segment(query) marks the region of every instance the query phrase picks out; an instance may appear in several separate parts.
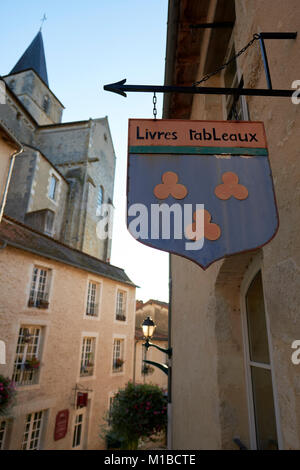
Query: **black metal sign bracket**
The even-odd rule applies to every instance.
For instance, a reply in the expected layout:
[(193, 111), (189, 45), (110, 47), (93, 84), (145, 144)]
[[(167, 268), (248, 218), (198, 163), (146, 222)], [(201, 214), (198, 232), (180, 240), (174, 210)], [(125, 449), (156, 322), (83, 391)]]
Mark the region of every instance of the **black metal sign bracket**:
[(273, 89), (265, 44), (264, 40), (274, 39), (295, 39), (297, 36), (297, 32), (263, 32), (259, 34), (259, 38), (262, 56), (268, 88), (264, 89), (238, 88), (211, 87), (187, 86), (166, 86), (144, 85), (126, 85), (126, 79), (122, 80), (118, 82), (106, 85), (103, 87), (105, 91), (110, 91), (126, 97), (126, 92), (171, 93), (207, 94), (221, 95), (250, 96), (291, 97), (295, 90), (291, 90)]

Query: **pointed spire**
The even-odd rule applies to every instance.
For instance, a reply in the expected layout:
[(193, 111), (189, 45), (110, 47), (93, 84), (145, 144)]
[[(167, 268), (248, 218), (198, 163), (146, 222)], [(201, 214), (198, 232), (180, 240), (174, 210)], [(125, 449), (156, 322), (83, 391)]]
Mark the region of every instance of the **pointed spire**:
[(10, 74), (20, 72), (29, 69), (33, 69), (45, 83), (49, 86), (47, 72), (45, 56), (44, 48), (41, 30), (40, 30), (22, 56), (11, 71)]

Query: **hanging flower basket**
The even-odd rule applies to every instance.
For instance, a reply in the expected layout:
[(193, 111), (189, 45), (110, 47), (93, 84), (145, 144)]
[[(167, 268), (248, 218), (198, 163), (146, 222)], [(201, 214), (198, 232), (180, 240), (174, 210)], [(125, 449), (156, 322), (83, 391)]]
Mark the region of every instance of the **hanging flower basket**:
[(145, 364), (142, 369), (142, 374), (145, 375), (149, 375), (153, 373), (154, 371), (154, 367), (152, 367), (149, 365), (147, 365)]
[(16, 390), (14, 382), (9, 378), (4, 376), (0, 375), (0, 415), (2, 415), (6, 414), (11, 407), (15, 404)]

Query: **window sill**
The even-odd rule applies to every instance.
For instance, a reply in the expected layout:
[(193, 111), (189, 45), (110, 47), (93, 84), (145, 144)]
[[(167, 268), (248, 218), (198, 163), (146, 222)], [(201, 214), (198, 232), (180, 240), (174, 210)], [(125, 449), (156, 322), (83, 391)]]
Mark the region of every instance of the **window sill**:
[(81, 381), (92, 380), (96, 379), (96, 375), (88, 375), (90, 376), (84, 375), (86, 376), (79, 376), (79, 380)]
[(16, 385), (16, 388), (18, 392), (27, 391), (37, 390), (40, 389), (40, 384), (31, 384), (27, 385)]

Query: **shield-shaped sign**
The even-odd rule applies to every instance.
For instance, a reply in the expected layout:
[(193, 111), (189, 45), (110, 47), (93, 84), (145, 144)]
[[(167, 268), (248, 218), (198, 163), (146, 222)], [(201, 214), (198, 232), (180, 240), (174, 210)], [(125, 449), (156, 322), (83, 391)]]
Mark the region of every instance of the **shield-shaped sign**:
[(255, 249), (264, 245), (272, 239), (276, 233), (279, 222), (263, 122), (226, 121), (140, 120), (131, 118), (129, 125), (128, 170), (127, 191), (127, 225), (130, 233), (140, 242), (157, 249), (183, 256), (195, 262), (204, 269), (217, 260), (230, 255)]

